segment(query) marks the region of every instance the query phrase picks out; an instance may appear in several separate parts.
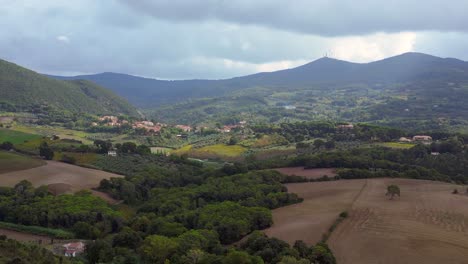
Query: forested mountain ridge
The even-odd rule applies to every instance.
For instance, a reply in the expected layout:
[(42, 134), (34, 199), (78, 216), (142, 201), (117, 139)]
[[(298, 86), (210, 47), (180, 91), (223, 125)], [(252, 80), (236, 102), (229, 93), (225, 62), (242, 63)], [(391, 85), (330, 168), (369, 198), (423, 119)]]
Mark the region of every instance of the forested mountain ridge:
[(435, 130), (457, 128), (464, 129), (468, 127), (468, 62), (450, 58), (442, 58), (420, 53), (407, 53), (370, 63), (353, 63), (325, 57), (299, 67), (273, 72), (267, 72), (222, 80), (199, 80), (165, 81), (112, 73), (71, 77), (54, 77), (65, 79), (87, 79), (109, 88), (138, 106), (147, 110), (149, 116), (165, 122), (179, 122), (195, 124), (208, 120), (223, 123), (228, 123), (238, 120), (246, 120), (262, 122), (284, 122), (304, 120), (330, 120), (354, 122), (370, 122), (399, 127)]
[(69, 77), (50, 76), (54, 78), (71, 80), (82, 79), (89, 80), (112, 90), (136, 104), (142, 107), (157, 107), (161, 105), (184, 101), (189, 99), (224, 96), (234, 91), (255, 87), (298, 89), (326, 89), (331, 85), (340, 85), (356, 83), (364, 83), (382, 85), (390, 83), (396, 83), (434, 79), (442, 79), (454, 81), (468, 81), (468, 62), (449, 58), (441, 58), (420, 53), (407, 53), (370, 63), (353, 63), (325, 57), (295, 68), (271, 72), (266, 72), (228, 79), (220, 80), (179, 80), (169, 81), (138, 77), (129, 75), (109, 72), (92, 75), (85, 75)]
[(86, 80), (74, 80), (66, 81), (53, 79), (17, 65), (0, 59), (0, 110), (9, 111), (19, 111), (32, 112), (36, 109), (46, 107), (51, 107), (56, 110), (74, 113), (103, 114), (124, 114), (134, 116), (138, 115), (137, 110), (124, 99), (118, 96), (111, 91)]

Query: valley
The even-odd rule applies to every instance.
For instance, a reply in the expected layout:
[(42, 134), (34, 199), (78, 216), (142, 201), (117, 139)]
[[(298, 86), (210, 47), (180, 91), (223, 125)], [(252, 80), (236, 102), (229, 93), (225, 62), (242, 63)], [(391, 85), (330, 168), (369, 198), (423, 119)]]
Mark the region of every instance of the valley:
[[(356, 64), (324, 58), (290, 70), (260, 74), (224, 80), (162, 81), (110, 74), (83, 76), (87, 82), (54, 76), (50, 78), (12, 64), (4, 63), (10, 74), (0, 74), (1, 91), (8, 93), (0, 108), (0, 241), (7, 247), (17, 244), (5, 236), (45, 250), (60, 258), (64, 254), (48, 246), (27, 243), (31, 239), (69, 239), (86, 242), (86, 249), (75, 258), (65, 258), (73, 263), (252, 263), (348, 263), (411, 263), (423, 260), (427, 263), (463, 263), (467, 244), (464, 228), (468, 213), (464, 208), (468, 166), (466, 120), (463, 103), (465, 99), (465, 62), (411, 53), (367, 64)], [(34, 106), (20, 98), (24, 95), (33, 96), (43, 85), (60, 90), (58, 97), (41, 95)], [(390, 187), (398, 189), (397, 197), (390, 200), (386, 193)], [(144, 83), (129, 95), (126, 86)], [(23, 76), (39, 86), (29, 86), (18, 76)], [(421, 68), (410, 74), (406, 70), (408, 65)], [(186, 92), (196, 86), (202, 90), (193, 94)], [(156, 256), (152, 252), (166, 252)], [(10, 87), (21, 87), (23, 92)], [(101, 87), (89, 82), (96, 81)]]

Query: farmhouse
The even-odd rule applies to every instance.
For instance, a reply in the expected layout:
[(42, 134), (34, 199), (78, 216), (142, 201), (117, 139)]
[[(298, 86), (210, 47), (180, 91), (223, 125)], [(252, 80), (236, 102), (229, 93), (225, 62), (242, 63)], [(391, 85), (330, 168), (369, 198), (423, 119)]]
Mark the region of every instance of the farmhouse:
[(114, 123), (118, 122), (118, 117), (114, 116), (103, 116), (98, 119), (101, 121), (108, 121)]
[(68, 243), (63, 245), (64, 253), (65, 256), (70, 257), (75, 257), (79, 254), (83, 253), (85, 249), (85, 244), (82, 242), (71, 242), (73, 243)]
[(187, 132), (189, 132), (193, 129), (189, 126), (185, 125), (176, 125), (175, 127), (182, 130), (182, 131)]
[(399, 142), (412, 142), (412, 140), (408, 138), (404, 137), (401, 137), (399, 140)]
[(233, 129), (238, 128), (243, 126), (237, 125), (226, 125), (222, 127), (219, 131), (223, 132), (224, 133), (230, 133)]
[(140, 123), (145, 126), (154, 126), (154, 123), (150, 121), (141, 121)]
[(166, 126), (163, 124), (159, 124), (161, 123), (154, 124), (153, 122), (149, 121), (142, 121), (140, 122), (135, 122), (132, 126), (132, 128), (136, 129), (137, 128), (142, 128), (146, 130), (148, 132), (156, 133), (160, 131), (163, 126)]
[(432, 141), (432, 137), (425, 135), (416, 135), (413, 137), (413, 141), (426, 142), (430, 142)]
[(341, 129), (353, 129), (354, 127), (354, 125), (352, 124), (348, 124), (344, 125), (338, 125), (338, 128)]

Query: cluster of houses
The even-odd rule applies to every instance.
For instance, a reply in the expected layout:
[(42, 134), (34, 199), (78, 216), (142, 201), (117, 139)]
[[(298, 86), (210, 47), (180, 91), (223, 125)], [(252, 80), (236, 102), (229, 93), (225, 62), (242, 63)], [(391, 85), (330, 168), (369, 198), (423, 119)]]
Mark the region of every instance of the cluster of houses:
[[(163, 127), (168, 127), (167, 124), (160, 123), (156, 123), (147, 120), (131, 122), (124, 120), (119, 119), (117, 116), (103, 116), (99, 118), (99, 122), (94, 122), (90, 125), (95, 126), (103, 125), (106, 126), (118, 127), (126, 124), (131, 125), (133, 129), (145, 129), (149, 133), (156, 133), (160, 132)], [(244, 128), (248, 121), (241, 121), (236, 124), (230, 125), (224, 125), (216, 131), (223, 133), (228, 133), (232, 132), (235, 128)], [(187, 125), (183, 125), (179, 124), (179, 125), (172, 126), (181, 130), (185, 133), (188, 133), (194, 131), (193, 127)], [(179, 137), (184, 137), (185, 134), (177, 135)], [(203, 127), (206, 129), (208, 127)]]
[(221, 128), (217, 130), (220, 132), (225, 133), (230, 133), (233, 129), (240, 128), (244, 128), (247, 123), (247, 121), (240, 121), (240, 122), (234, 125), (225, 125)]
[(132, 128), (137, 129), (137, 128), (141, 129), (145, 129), (147, 132), (158, 133), (163, 127), (167, 126), (166, 124), (156, 123), (156, 124), (150, 121), (137, 121), (139, 122), (135, 122), (132, 124)]
[[(129, 121), (120, 119), (116, 116), (103, 116), (98, 119), (101, 125), (108, 126), (113, 126), (111, 127), (121, 126), (127, 124), (131, 125), (133, 129), (145, 129), (149, 133), (158, 133), (164, 127), (168, 126), (165, 124), (159, 123), (155, 123), (151, 121), (145, 120), (141, 121), (137, 121), (130, 123)], [(180, 129), (184, 131), (184, 132), (188, 132), (192, 131), (192, 127), (185, 125), (176, 125), (175, 127)], [(94, 121), (91, 125), (93, 126), (97, 126), (100, 124)]]

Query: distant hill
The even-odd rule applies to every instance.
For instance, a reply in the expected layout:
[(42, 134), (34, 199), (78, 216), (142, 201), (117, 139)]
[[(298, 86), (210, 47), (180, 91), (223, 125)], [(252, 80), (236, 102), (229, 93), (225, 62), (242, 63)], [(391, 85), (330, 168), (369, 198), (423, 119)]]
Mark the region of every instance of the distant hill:
[(468, 129), (468, 62), (450, 58), (442, 58), (419, 53), (407, 53), (371, 63), (353, 63), (325, 57), (295, 68), (267, 73), (262, 73), (222, 80), (201, 80), (165, 81), (112, 73), (71, 77), (54, 77), (61, 79), (88, 79), (108, 88), (146, 110), (150, 116), (165, 122), (181, 122), (194, 124), (207, 121), (226, 123), (242, 120), (250, 120), (258, 122), (287, 122), (297, 120), (335, 120), (355, 122), (370, 122), (408, 128), (438, 129), (440, 130), (457, 128)]
[(431, 79), (457, 81), (468, 81), (468, 63), (460, 60), (448, 58), (441, 58), (420, 53), (406, 53), (401, 55), (370, 63), (353, 63), (325, 57), (304, 65), (290, 69), (266, 73), (262, 73), (222, 80), (181, 80), (173, 81), (159, 80), (115, 73), (104, 73), (92, 75), (85, 75), (69, 77), (51, 76), (58, 79), (73, 80), (81, 79), (89, 80), (112, 90), (140, 107), (151, 108), (192, 99), (223, 96), (238, 90), (255, 87), (298, 89), (311, 88), (319, 86), (325, 88), (330, 85), (340, 85), (354, 83), (383, 84), (425, 80)]
[(137, 110), (124, 99), (118, 96), (111, 91), (86, 80), (74, 80), (66, 81), (53, 79), (6, 61), (0, 59), (0, 110), (32, 111), (39, 106), (49, 106), (55, 109), (75, 113), (104, 114), (124, 114), (134, 116), (138, 115)]

